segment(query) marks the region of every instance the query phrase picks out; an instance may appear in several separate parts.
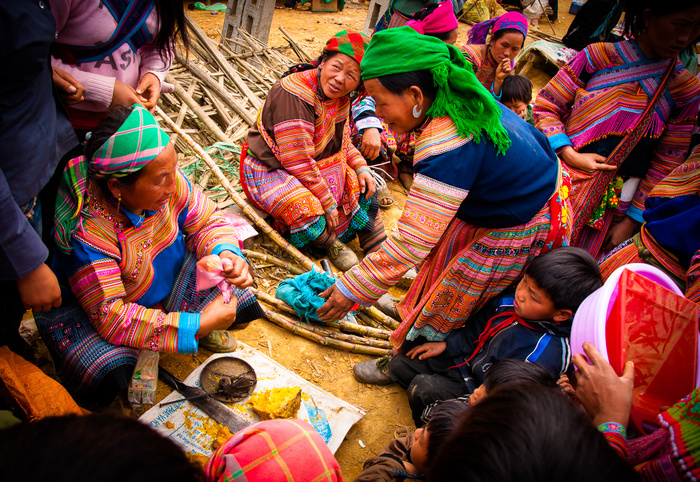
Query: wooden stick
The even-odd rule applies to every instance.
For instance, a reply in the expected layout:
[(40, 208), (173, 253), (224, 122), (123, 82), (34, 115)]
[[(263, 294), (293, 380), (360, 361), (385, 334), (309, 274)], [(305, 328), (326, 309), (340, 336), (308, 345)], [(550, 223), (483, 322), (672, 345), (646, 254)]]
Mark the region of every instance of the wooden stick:
[(245, 107), (235, 100), (232, 94), (219, 84), (219, 83), (212, 79), (210, 74), (192, 62), (188, 60), (178, 51), (176, 51), (176, 57), (179, 62), (186, 66), (189, 71), (220, 97), (223, 102), (233, 111), (243, 118), (246, 123), (251, 127), (255, 122), (255, 117), (247, 112)]
[(361, 306), (360, 311), (366, 314), (371, 318), (377, 321), (380, 325), (393, 331), (398, 327), (400, 323), (382, 312), (374, 307), (365, 307)]
[(356, 353), (379, 356), (391, 354), (392, 350), (360, 345), (344, 341), (338, 340), (315, 333), (307, 329), (299, 323), (296, 323), (282, 316), (275, 313), (263, 306), (261, 307), (267, 318), (275, 324), (294, 333), (317, 343), (323, 345), (346, 350)]
[(185, 133), (156, 105), (156, 111), (170, 128), (179, 134), (188, 144), (205, 162), (234, 201), (262, 232), (267, 235), (293, 259), (305, 268), (309, 270), (314, 269), (321, 272), (321, 269), (295, 247), (288, 242), (276, 231), (260, 217), (237, 191), (233, 187), (214, 161), (190, 136)]
[(211, 132), (220, 142), (229, 142), (229, 138), (224, 133), (218, 125), (206, 114), (202, 108), (182, 87), (176, 80), (169, 75), (166, 75), (166, 81), (172, 83), (174, 86), (174, 94), (186, 104), (198, 118)]
[[(343, 320), (324, 323), (326, 325), (337, 328), (344, 332), (369, 337), (388, 340), (391, 332), (386, 330), (353, 324)], [(279, 310), (290, 315), (297, 316), (296, 313), (291, 306), (263, 291), (254, 288), (250, 288), (253, 293), (258, 299)]]
[[(184, 121), (187, 110), (187, 104), (182, 104), (176, 120), (176, 124), (181, 127)], [(187, 93), (190, 95), (192, 95), (196, 86), (196, 82), (192, 82), (189, 87)], [(170, 138), (173, 143), (177, 142), (178, 135), (176, 133)]]
[(556, 35), (556, 32), (551, 21), (550, 21), (545, 8), (543, 4), (542, 5), (542, 0), (538, 0), (539, 4), (543, 11), (549, 25), (552, 30), (554, 35)]
[(201, 44), (214, 59), (221, 69), (230, 79), (244, 96), (248, 98), (254, 108), (259, 109), (263, 103), (248, 87), (237, 72), (233, 68), (230, 64), (219, 51), (217, 46), (212, 41), (192, 18), (189, 14), (185, 13), (185, 19), (189, 29), (199, 40)]
[(306, 271), (294, 266), (289, 262), (270, 255), (254, 251), (243, 249), (242, 251), (244, 255), (249, 258), (252, 258), (267, 262), (279, 267), (287, 269), (291, 273), (297, 275), (303, 274)]
[(301, 58), (300, 60), (310, 62), (315, 59), (307, 53), (303, 47), (299, 45), (285, 29), (281, 26), (279, 26), (279, 30), (280, 30), (287, 41), (291, 44), (294, 49), (299, 51), (305, 58)]
[(361, 311), (356, 312), (356, 319), (360, 322), (364, 323), (368, 327), (370, 327), (374, 329), (385, 330), (385, 327), (367, 315)]

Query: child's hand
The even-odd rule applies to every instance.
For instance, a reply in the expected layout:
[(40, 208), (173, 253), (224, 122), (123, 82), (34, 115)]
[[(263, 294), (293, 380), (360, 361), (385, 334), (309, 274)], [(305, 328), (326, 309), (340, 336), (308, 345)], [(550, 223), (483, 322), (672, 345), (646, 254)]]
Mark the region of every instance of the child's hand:
[(634, 384), (634, 364), (628, 361), (625, 365), (622, 377), (618, 377), (613, 369), (591, 342), (584, 342), (583, 347), (585, 353), (592, 365), (580, 354), (573, 355), (572, 361), (578, 369), (576, 373), (576, 381), (577, 385), (576, 394), (581, 404), (591, 417), (595, 425), (610, 422), (615, 422), (627, 426), (631, 409)]
[(565, 393), (570, 396), (575, 396), (576, 393), (567, 375), (564, 374), (558, 379), (557, 384), (560, 389)]
[(157, 103), (160, 96), (161, 88), (161, 83), (159, 78), (154, 74), (149, 72), (144, 75), (141, 80), (135, 91), (142, 99), (144, 107), (150, 110), (153, 110)]
[(415, 359), (417, 355), (419, 360), (422, 360), (440, 355), (446, 350), (446, 342), (430, 342), (413, 348), (406, 353), (406, 356), (412, 358), (410, 359)]
[(67, 72), (52, 66), (53, 81), (58, 90), (61, 98), (69, 105), (84, 101), (85, 87)]

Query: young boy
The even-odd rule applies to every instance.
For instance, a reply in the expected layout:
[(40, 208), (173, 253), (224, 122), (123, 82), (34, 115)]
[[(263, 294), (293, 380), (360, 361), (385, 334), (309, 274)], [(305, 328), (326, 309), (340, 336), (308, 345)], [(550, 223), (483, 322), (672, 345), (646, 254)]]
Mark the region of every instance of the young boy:
[(504, 80), (501, 89), (501, 95), (499, 101), (533, 126), (534, 124), (533, 108), (531, 104), (532, 98), (532, 83), (527, 77), (520, 75), (509, 75)]
[(426, 407), (438, 400), (446, 400), (472, 393), (483, 382), (486, 371), (497, 361), (507, 359), (518, 359), (542, 364), (557, 378), (569, 368), (571, 356), (569, 342), (573, 314), (583, 300), (603, 284), (598, 265), (591, 255), (579, 248), (561, 247), (534, 258), (525, 270), (524, 276), (515, 291), (507, 290), (495, 298), (468, 320), (463, 327), (450, 333), (445, 341), (424, 343), (392, 358), (389, 367), (391, 379), (406, 390), (416, 426), (422, 426), (421, 415)]
[(456, 428), (464, 412), (467, 408), (483, 401), (497, 388), (514, 383), (530, 383), (549, 388), (556, 387), (556, 380), (547, 369), (536, 363), (530, 363), (519, 360), (503, 360), (494, 364), (486, 373), (484, 383), (471, 396), (447, 401), (440, 401), (429, 407), (423, 415), (423, 419), (426, 423), (425, 428), (420, 428), (413, 433), (397, 438), (388, 444), (377, 457), (373, 457), (365, 461), (362, 473), (354, 482), (387, 481), (403, 481), (406, 473), (415, 476), (425, 473), (427, 460), (434, 459), (444, 441)]

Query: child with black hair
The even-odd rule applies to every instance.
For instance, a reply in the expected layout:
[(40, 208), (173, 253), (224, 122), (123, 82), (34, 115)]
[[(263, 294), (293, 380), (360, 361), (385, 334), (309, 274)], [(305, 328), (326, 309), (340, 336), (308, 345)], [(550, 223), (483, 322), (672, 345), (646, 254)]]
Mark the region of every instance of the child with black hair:
[(395, 481), (402, 481), (406, 478), (416, 478), (425, 472), (428, 461), (436, 457), (442, 445), (459, 423), (463, 414), (469, 407), (461, 401), (453, 400), (442, 403), (434, 409), (430, 419), (424, 428), (419, 428), (414, 432), (395, 439), (384, 448), (379, 456), (371, 458), (365, 461), (362, 473), (356, 478), (354, 482)]
[(532, 83), (527, 77), (520, 75), (510, 75), (504, 79), (501, 90), (500, 102), (517, 114), (527, 122), (534, 126), (533, 108), (531, 104), (532, 98)]
[(416, 426), (422, 426), (421, 415), (426, 407), (438, 400), (448, 400), (472, 393), (483, 383), (486, 371), (497, 361), (507, 359), (518, 359), (542, 364), (557, 378), (569, 369), (571, 357), (569, 342), (573, 314), (584, 299), (603, 284), (598, 265), (591, 255), (579, 248), (561, 247), (534, 258), (526, 268), (522, 279), (515, 290), (507, 290), (492, 300), (466, 322), (463, 327), (450, 333), (445, 341), (416, 344), (404, 354), (398, 354), (391, 359), (389, 370), (392, 380), (407, 390), (407, 394)]

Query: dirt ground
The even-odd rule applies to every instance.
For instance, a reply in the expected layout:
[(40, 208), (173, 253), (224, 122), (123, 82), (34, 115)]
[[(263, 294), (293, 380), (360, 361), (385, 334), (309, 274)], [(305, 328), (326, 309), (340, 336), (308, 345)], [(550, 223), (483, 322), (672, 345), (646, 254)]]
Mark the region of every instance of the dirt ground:
[[(244, 329), (234, 332), (239, 340), (263, 352), (304, 378), (342, 399), (366, 411), (365, 417), (352, 428), (336, 454), (346, 480), (353, 480), (361, 471), (364, 460), (379, 454), (382, 448), (393, 439), (395, 429), (405, 426), (413, 428), (405, 391), (396, 385), (376, 386), (358, 383), (352, 375), (353, 364), (372, 358), (322, 346), (286, 331), (261, 318)], [(277, 27), (282, 26), (312, 55), (320, 52), (328, 38), (338, 31), (344, 29), (362, 30), (370, 0), (365, 4), (348, 3), (344, 11), (335, 13), (311, 13), (309, 3), (289, 9), (278, 6), (274, 13), (269, 44), (275, 47), (288, 46)], [(194, 355), (174, 354), (161, 354), (161, 365), (182, 380), (211, 354), (207, 350)], [(405, 191), (399, 184), (390, 182), (389, 186), (397, 202), (393, 207), (382, 211), (387, 232), (394, 230), (405, 199)], [(204, 11), (190, 11), (191, 15), (205, 30), (210, 37), (218, 41), (224, 20), (224, 14), (213, 15)], [(568, 12), (570, 0), (560, 0), (560, 21), (553, 24), (557, 35), (562, 36), (573, 18)], [(109, 410), (120, 410), (128, 413), (128, 402), (119, 399)], [(171, 391), (164, 383), (160, 383), (157, 396), (158, 402)], [(459, 46), (466, 42), (467, 25), (460, 22)], [(539, 28), (546, 33), (553, 33), (544, 18)], [(395, 288), (390, 292), (397, 297), (403, 294), (401, 290)], [(285, 53), (294, 59), (291, 48)], [(359, 251), (356, 241), (350, 246)]]

